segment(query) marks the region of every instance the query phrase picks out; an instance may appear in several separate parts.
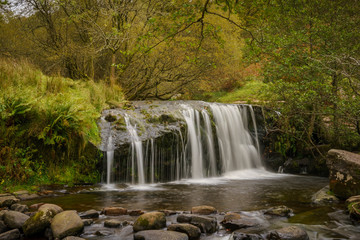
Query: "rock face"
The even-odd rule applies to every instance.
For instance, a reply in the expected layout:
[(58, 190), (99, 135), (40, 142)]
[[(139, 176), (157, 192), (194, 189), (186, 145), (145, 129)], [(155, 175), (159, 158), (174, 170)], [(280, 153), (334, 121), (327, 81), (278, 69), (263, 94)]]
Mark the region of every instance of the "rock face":
[(133, 228), (135, 232), (146, 230), (160, 229), (166, 227), (166, 221), (165, 214), (161, 212), (148, 212), (150, 213), (146, 213), (138, 217), (135, 222)]
[(3, 219), (6, 225), (11, 229), (21, 228), (24, 224), (29, 218), (30, 217), (22, 213), (14, 211), (6, 211), (3, 217)]
[(77, 235), (81, 233), (83, 231), (84, 225), (81, 219), (76, 212), (77, 211), (65, 211), (56, 215), (53, 219), (51, 225), (51, 229), (55, 238), (59, 238), (61, 239), (68, 236)]
[(195, 206), (197, 207), (193, 207), (191, 211), (193, 215), (194, 214), (205, 215), (209, 215), (217, 212), (217, 211), (214, 207), (210, 206)]
[(153, 230), (149, 230), (145, 231), (141, 231), (135, 234), (134, 237), (135, 240), (158, 240), (162, 239), (167, 240), (188, 240), (188, 236), (186, 234), (178, 232), (173, 231)]
[(327, 165), (330, 171), (330, 176), (329, 174), (330, 182), (330, 190), (338, 197), (344, 199), (348, 198), (351, 196), (360, 194), (360, 155), (345, 151), (332, 149), (328, 152), (327, 159)]
[(188, 236), (190, 240), (195, 240), (200, 238), (201, 232), (199, 228), (190, 224), (182, 223), (184, 224), (173, 224), (169, 226), (168, 225), (168, 230), (171, 231), (175, 231), (184, 233)]
[(289, 226), (291, 227), (287, 227), (277, 230), (273, 231), (268, 235), (267, 239), (272, 240), (279, 240), (277, 239), (286, 240), (309, 240), (309, 237), (306, 232), (302, 229), (296, 226)]

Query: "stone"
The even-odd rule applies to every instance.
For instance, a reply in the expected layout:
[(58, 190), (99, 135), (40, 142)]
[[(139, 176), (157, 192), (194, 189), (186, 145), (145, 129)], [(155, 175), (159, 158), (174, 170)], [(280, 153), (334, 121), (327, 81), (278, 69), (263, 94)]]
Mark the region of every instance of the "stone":
[(22, 213), (30, 211), (29, 210), (29, 209), (27, 205), (18, 204), (14, 204), (12, 205), (11, 205), (10, 209), (14, 211), (22, 212)]
[(84, 226), (91, 226), (89, 225), (93, 224), (94, 220), (92, 219), (82, 219), (82, 220), (84, 224)]
[(4, 220), (3, 219), (4, 214), (9, 210), (1, 210), (0, 213), (0, 220)]
[(258, 220), (246, 217), (240, 217), (242, 218), (226, 220), (225, 219), (220, 223), (228, 230), (229, 230), (233, 231), (239, 229), (256, 227), (260, 226), (260, 222), (259, 224)]
[(240, 232), (234, 232), (233, 234), (233, 238), (231, 239), (236, 240), (264, 240), (264, 239), (261, 235), (257, 234), (253, 234)]
[(59, 213), (63, 212), (63, 210), (60, 206), (53, 204), (45, 204), (41, 205), (38, 209), (38, 211), (43, 211), (45, 212), (49, 210), (50, 211), (54, 213), (55, 215)]
[(166, 216), (176, 215), (178, 213), (176, 211), (170, 210), (162, 210), (159, 212), (163, 212)]
[(269, 215), (281, 217), (289, 217), (293, 215), (293, 210), (283, 205), (279, 206), (276, 206), (266, 210), (264, 213), (264, 214)]
[(134, 240), (133, 229), (133, 227), (131, 226), (127, 226), (123, 228), (122, 228), (121, 232), (118, 234), (117, 235), (117, 239), (126, 240)]
[(191, 224), (198, 227), (201, 231), (203, 233), (212, 233), (216, 232), (217, 228), (217, 223), (216, 219), (208, 217), (202, 216), (192, 216), (190, 223)]
[(286, 227), (281, 229), (270, 232), (267, 237), (268, 240), (280, 240), (278, 239), (285, 240), (309, 240), (309, 237), (307, 233), (302, 228), (295, 226), (289, 226), (291, 227)]
[(63, 238), (69, 236), (77, 235), (82, 233), (84, 226), (84, 225), (81, 219), (78, 215), (76, 211), (63, 211), (63, 212), (56, 214), (51, 223), (51, 229), (55, 238)]
[(103, 213), (106, 215), (112, 216), (127, 215), (127, 209), (120, 207), (108, 207), (103, 209)]
[(190, 240), (195, 240), (200, 238), (201, 232), (199, 228), (190, 224), (184, 223), (180, 224), (172, 224), (166, 228), (170, 231), (175, 231), (184, 233), (188, 236)]
[(17, 196), (17, 198), (18, 198), (23, 201), (28, 200), (30, 200), (35, 199), (41, 197), (37, 194), (33, 193), (34, 194), (22, 194)]
[(112, 232), (108, 230), (99, 230), (95, 232), (95, 235), (98, 236), (107, 236), (112, 235)]
[(341, 199), (346, 199), (352, 196), (360, 194), (360, 155), (346, 151), (342, 150), (331, 149), (328, 153), (326, 162), (329, 169), (330, 190), (338, 197)]
[(38, 210), (40, 206), (41, 208), (41, 206), (45, 204), (43, 203), (39, 203), (35, 204), (32, 204), (29, 208), (32, 210)]
[(6, 211), (3, 217), (4, 223), (11, 229), (21, 228), (29, 217), (29, 216), (26, 215), (22, 213), (14, 211)]
[(122, 223), (119, 221), (115, 219), (109, 219), (111, 220), (107, 220), (104, 222), (104, 226), (110, 228), (117, 228), (121, 227)]
[(86, 240), (84, 238), (73, 236), (68, 236), (68, 237), (61, 239), (64, 240)]
[(127, 212), (129, 213), (128, 214), (131, 216), (139, 216), (145, 213), (141, 210), (131, 210)]
[(19, 202), (21, 200), (19, 199), (14, 196), (10, 195), (11, 196), (6, 196), (0, 197), (0, 208), (3, 207), (9, 207), (14, 204)]
[(89, 210), (81, 214), (80, 215), (81, 218), (84, 219), (95, 218), (99, 218), (99, 212), (95, 210), (91, 209), (93, 210)]
[(224, 222), (236, 220), (241, 218), (241, 215), (237, 213), (226, 213), (224, 217), (224, 220), (221, 222)]
[(38, 234), (39, 234), (45, 231), (45, 229), (49, 227), (54, 216), (63, 210), (59, 207), (59, 206), (51, 204), (46, 204), (41, 208), (25, 222), (22, 228), (25, 235), (28, 236), (32, 236)]
[(4, 233), (0, 234), (0, 240), (17, 240), (21, 238), (21, 235), (19, 230), (17, 229), (13, 229), (15, 230), (8, 231)]
[(190, 223), (191, 219), (192, 219), (192, 215), (188, 214), (182, 214), (177, 217), (177, 222), (182, 223)]
[(0, 221), (0, 234), (5, 232), (9, 229), (8, 228), (5, 223), (1, 220)]
[(212, 214), (217, 213), (217, 211), (214, 207), (210, 206), (202, 205), (204, 206), (200, 206), (192, 207), (191, 213), (194, 214), (204, 215), (208, 215)]
[(186, 234), (178, 232), (173, 231), (155, 230), (148, 230), (144, 231), (141, 231), (135, 234), (134, 236), (134, 240), (161, 240), (159, 239), (168, 240), (188, 240), (188, 236)]
[(325, 187), (321, 189), (313, 195), (312, 200), (313, 203), (321, 205), (321, 204), (338, 203), (339, 201), (339, 200), (336, 196), (329, 194), (330, 190), (329, 186), (325, 186)]
[(44, 234), (43, 234), (45, 238), (52, 240), (53, 239), (53, 235), (52, 231), (50, 227), (47, 227), (44, 232)]
[(161, 229), (166, 227), (166, 221), (165, 214), (161, 212), (148, 212), (150, 213), (146, 213), (138, 217), (134, 223), (133, 228), (135, 232), (146, 230), (152, 230)]

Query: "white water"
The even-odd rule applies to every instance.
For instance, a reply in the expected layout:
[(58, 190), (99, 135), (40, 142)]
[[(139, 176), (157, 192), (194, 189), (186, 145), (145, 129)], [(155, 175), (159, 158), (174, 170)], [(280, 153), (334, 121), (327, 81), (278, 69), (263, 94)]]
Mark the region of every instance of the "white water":
[(107, 184), (109, 185), (111, 182), (111, 173), (113, 164), (114, 156), (114, 152), (112, 144), (112, 137), (110, 133), (108, 141), (107, 159)]

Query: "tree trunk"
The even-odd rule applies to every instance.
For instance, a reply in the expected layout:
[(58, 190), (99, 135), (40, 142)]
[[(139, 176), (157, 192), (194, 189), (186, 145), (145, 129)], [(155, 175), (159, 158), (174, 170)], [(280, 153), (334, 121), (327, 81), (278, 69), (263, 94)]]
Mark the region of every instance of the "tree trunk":
[(110, 85), (113, 86), (115, 85), (116, 81), (116, 56), (114, 52), (113, 51), (111, 61), (110, 76)]

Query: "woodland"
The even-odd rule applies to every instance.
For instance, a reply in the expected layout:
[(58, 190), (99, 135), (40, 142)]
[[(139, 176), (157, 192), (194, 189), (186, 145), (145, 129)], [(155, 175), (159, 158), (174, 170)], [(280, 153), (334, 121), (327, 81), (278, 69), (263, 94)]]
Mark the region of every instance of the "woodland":
[(100, 140), (97, 120), (103, 110), (108, 108), (125, 107), (129, 100), (201, 100), (213, 102), (260, 104), (274, 114), (268, 131), (272, 141), (272, 151), (279, 153), (285, 158), (308, 154), (315, 157), (323, 157), (323, 149), (338, 148), (360, 152), (360, 2), (356, 0), (171, 0), (8, 0), (0, 3), (0, 189), (5, 190), (10, 186), (25, 184), (29, 186), (54, 183), (72, 184), (80, 182), (98, 182), (100, 177), (97, 168), (98, 158), (88, 157), (90, 145), (96, 145)]

